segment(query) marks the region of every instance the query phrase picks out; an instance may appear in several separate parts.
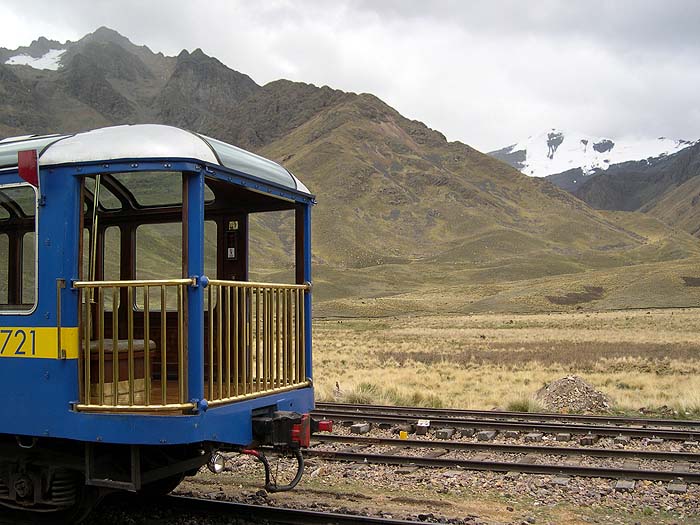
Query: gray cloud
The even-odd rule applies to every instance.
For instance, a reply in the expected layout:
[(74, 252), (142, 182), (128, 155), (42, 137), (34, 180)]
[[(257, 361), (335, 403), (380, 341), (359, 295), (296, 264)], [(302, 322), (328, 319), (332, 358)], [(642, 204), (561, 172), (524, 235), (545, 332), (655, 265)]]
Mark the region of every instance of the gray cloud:
[(638, 0), (594, 1), (544, 0), (536, 2), (502, 1), (347, 0), (334, 2), (277, 0), (263, 3), (216, 1), (51, 1), (24, 2), (5, 0), (0, 8), (3, 29), (0, 45), (10, 48), (25, 44), (40, 35), (60, 39), (76, 39), (102, 25), (111, 26), (138, 44), (172, 55), (199, 47), (262, 84), (281, 77), (352, 91), (374, 93), (408, 117), (422, 120), (454, 140), (461, 140), (485, 151), (502, 146), (547, 127), (560, 127), (597, 135), (700, 138), (700, 36), (700, 2), (679, 0), (653, 1)]

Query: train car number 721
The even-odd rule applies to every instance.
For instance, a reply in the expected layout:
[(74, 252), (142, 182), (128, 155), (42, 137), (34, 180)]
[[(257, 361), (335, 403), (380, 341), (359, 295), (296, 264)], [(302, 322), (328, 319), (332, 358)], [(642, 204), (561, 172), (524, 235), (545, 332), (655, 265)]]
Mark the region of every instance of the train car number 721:
[(35, 355), (36, 351), (36, 330), (12, 329), (0, 329), (0, 355), (14, 355), (18, 356), (29, 355)]

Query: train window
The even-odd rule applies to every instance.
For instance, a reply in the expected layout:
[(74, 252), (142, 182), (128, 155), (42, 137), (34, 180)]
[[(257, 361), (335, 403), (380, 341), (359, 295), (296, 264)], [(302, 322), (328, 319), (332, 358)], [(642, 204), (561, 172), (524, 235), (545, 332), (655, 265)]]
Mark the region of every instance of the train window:
[[(182, 277), (182, 224), (178, 223), (148, 224), (140, 225), (136, 231), (136, 280), (157, 279), (176, 279)], [(204, 252), (205, 274), (211, 276), (217, 276), (217, 259), (216, 255), (217, 229), (215, 221), (205, 221), (204, 225), (205, 237), (205, 247)], [(159, 290), (155, 288), (150, 292), (149, 305), (155, 309), (160, 308), (160, 301)], [(175, 296), (167, 298), (167, 309), (175, 309), (177, 305)], [(143, 308), (143, 297), (137, 297), (136, 302), (138, 308)]]
[(295, 283), (295, 257), (294, 250), (295, 220), (294, 211), (286, 210), (251, 214), (249, 223), (250, 269), (250, 279), (255, 281), (289, 283)]
[(213, 192), (210, 188), (208, 184), (205, 181), (204, 192), (204, 199), (205, 203), (209, 203), (214, 202), (215, 198), (215, 196)]
[(88, 228), (84, 228), (83, 231), (82, 248), (81, 271), (81, 280), (90, 280), (89, 269), (89, 263), (90, 245), (91, 247), (90, 238), (90, 231)]
[(182, 203), (182, 177), (180, 172), (136, 172), (134, 173), (125, 173), (115, 174), (114, 178), (125, 187), (134, 197), (137, 203), (142, 206), (156, 206), (179, 205)]
[[(121, 184), (132, 194), (138, 205), (148, 207), (181, 205), (182, 201), (182, 178), (180, 172), (135, 172), (114, 174), (112, 176), (117, 182)], [(205, 182), (204, 192), (205, 202), (209, 203), (214, 201), (215, 195)], [(109, 209), (107, 205), (104, 206)]]
[[(139, 280), (158, 279), (178, 279), (182, 277), (182, 223), (176, 223), (148, 224), (139, 225), (136, 231), (135, 278)], [(157, 310), (161, 308), (160, 288), (152, 288), (149, 292), (149, 309)], [(166, 309), (173, 310), (177, 308), (177, 297), (173, 290), (169, 290), (166, 299)], [(135, 299), (137, 308), (142, 309), (144, 305), (144, 297), (140, 293)]]
[(35, 231), (25, 233), (22, 242), (22, 290), (21, 294), (22, 300), (22, 304), (31, 305), (35, 303), (36, 277), (35, 271), (36, 265), (36, 252)]
[(0, 187), (0, 209), (4, 210), (0, 216), (0, 313), (27, 312), (33, 310), (36, 300), (36, 271), (37, 267), (36, 254), (36, 192), (34, 187), (25, 184)]
[[(119, 227), (113, 226), (109, 226), (104, 233), (103, 280), (120, 280), (121, 244), (120, 231)], [(105, 306), (106, 311), (113, 311), (113, 289), (108, 288), (104, 290)], [(117, 296), (117, 305), (120, 299)]]
[(27, 217), (34, 217), (36, 212), (36, 196), (35, 189), (27, 184), (11, 187), (4, 187), (0, 188), (2, 195), (2, 201), (8, 203), (10, 207), (14, 206), (18, 209), (14, 213), (8, 209), (8, 212), (13, 215), (23, 215)]
[(217, 224), (213, 221), (205, 221), (204, 226), (204, 263), (205, 275), (210, 276), (210, 278), (216, 278), (218, 274), (217, 257)]
[[(121, 203), (119, 200), (106, 186), (104, 177), (102, 178), (100, 187), (99, 200), (100, 207), (106, 210), (117, 210), (121, 208)], [(85, 178), (85, 186), (90, 195), (94, 195), (95, 179), (91, 177)], [(92, 211), (87, 208), (89, 207), (85, 203), (85, 211)]]
[(163, 224), (145, 224), (139, 225), (136, 231), (136, 273), (135, 278), (139, 280), (154, 279), (178, 279), (182, 277), (182, 223), (165, 223)]
[(107, 228), (104, 233), (104, 280), (120, 280), (120, 257), (121, 253), (120, 246), (120, 227), (112, 226)]

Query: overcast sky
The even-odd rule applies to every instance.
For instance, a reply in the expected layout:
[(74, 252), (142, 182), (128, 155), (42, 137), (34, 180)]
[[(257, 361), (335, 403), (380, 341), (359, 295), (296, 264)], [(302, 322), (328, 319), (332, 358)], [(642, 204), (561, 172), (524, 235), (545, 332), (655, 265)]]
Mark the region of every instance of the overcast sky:
[(87, 0), (0, 0), (0, 46), (11, 48), (27, 44), (40, 35), (59, 40), (75, 40), (105, 24), (133, 41), (169, 55), (198, 48), (263, 84), (281, 77), (356, 92), (372, 92), (405, 115), (443, 132), (451, 140), (460, 140), (486, 152), (554, 126), (600, 136), (700, 138), (700, 2), (693, 0), (588, 0), (488, 1), (370, 0), (267, 1)]

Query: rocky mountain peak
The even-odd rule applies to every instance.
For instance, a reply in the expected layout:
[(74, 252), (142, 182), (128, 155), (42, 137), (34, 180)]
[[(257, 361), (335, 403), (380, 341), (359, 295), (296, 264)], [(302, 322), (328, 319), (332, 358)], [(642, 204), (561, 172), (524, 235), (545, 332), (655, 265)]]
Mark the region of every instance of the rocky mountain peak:
[(122, 35), (117, 31), (107, 27), (102, 26), (93, 32), (86, 35), (77, 42), (77, 44), (90, 42), (109, 43), (116, 44), (127, 49), (140, 46), (135, 46), (128, 38)]

